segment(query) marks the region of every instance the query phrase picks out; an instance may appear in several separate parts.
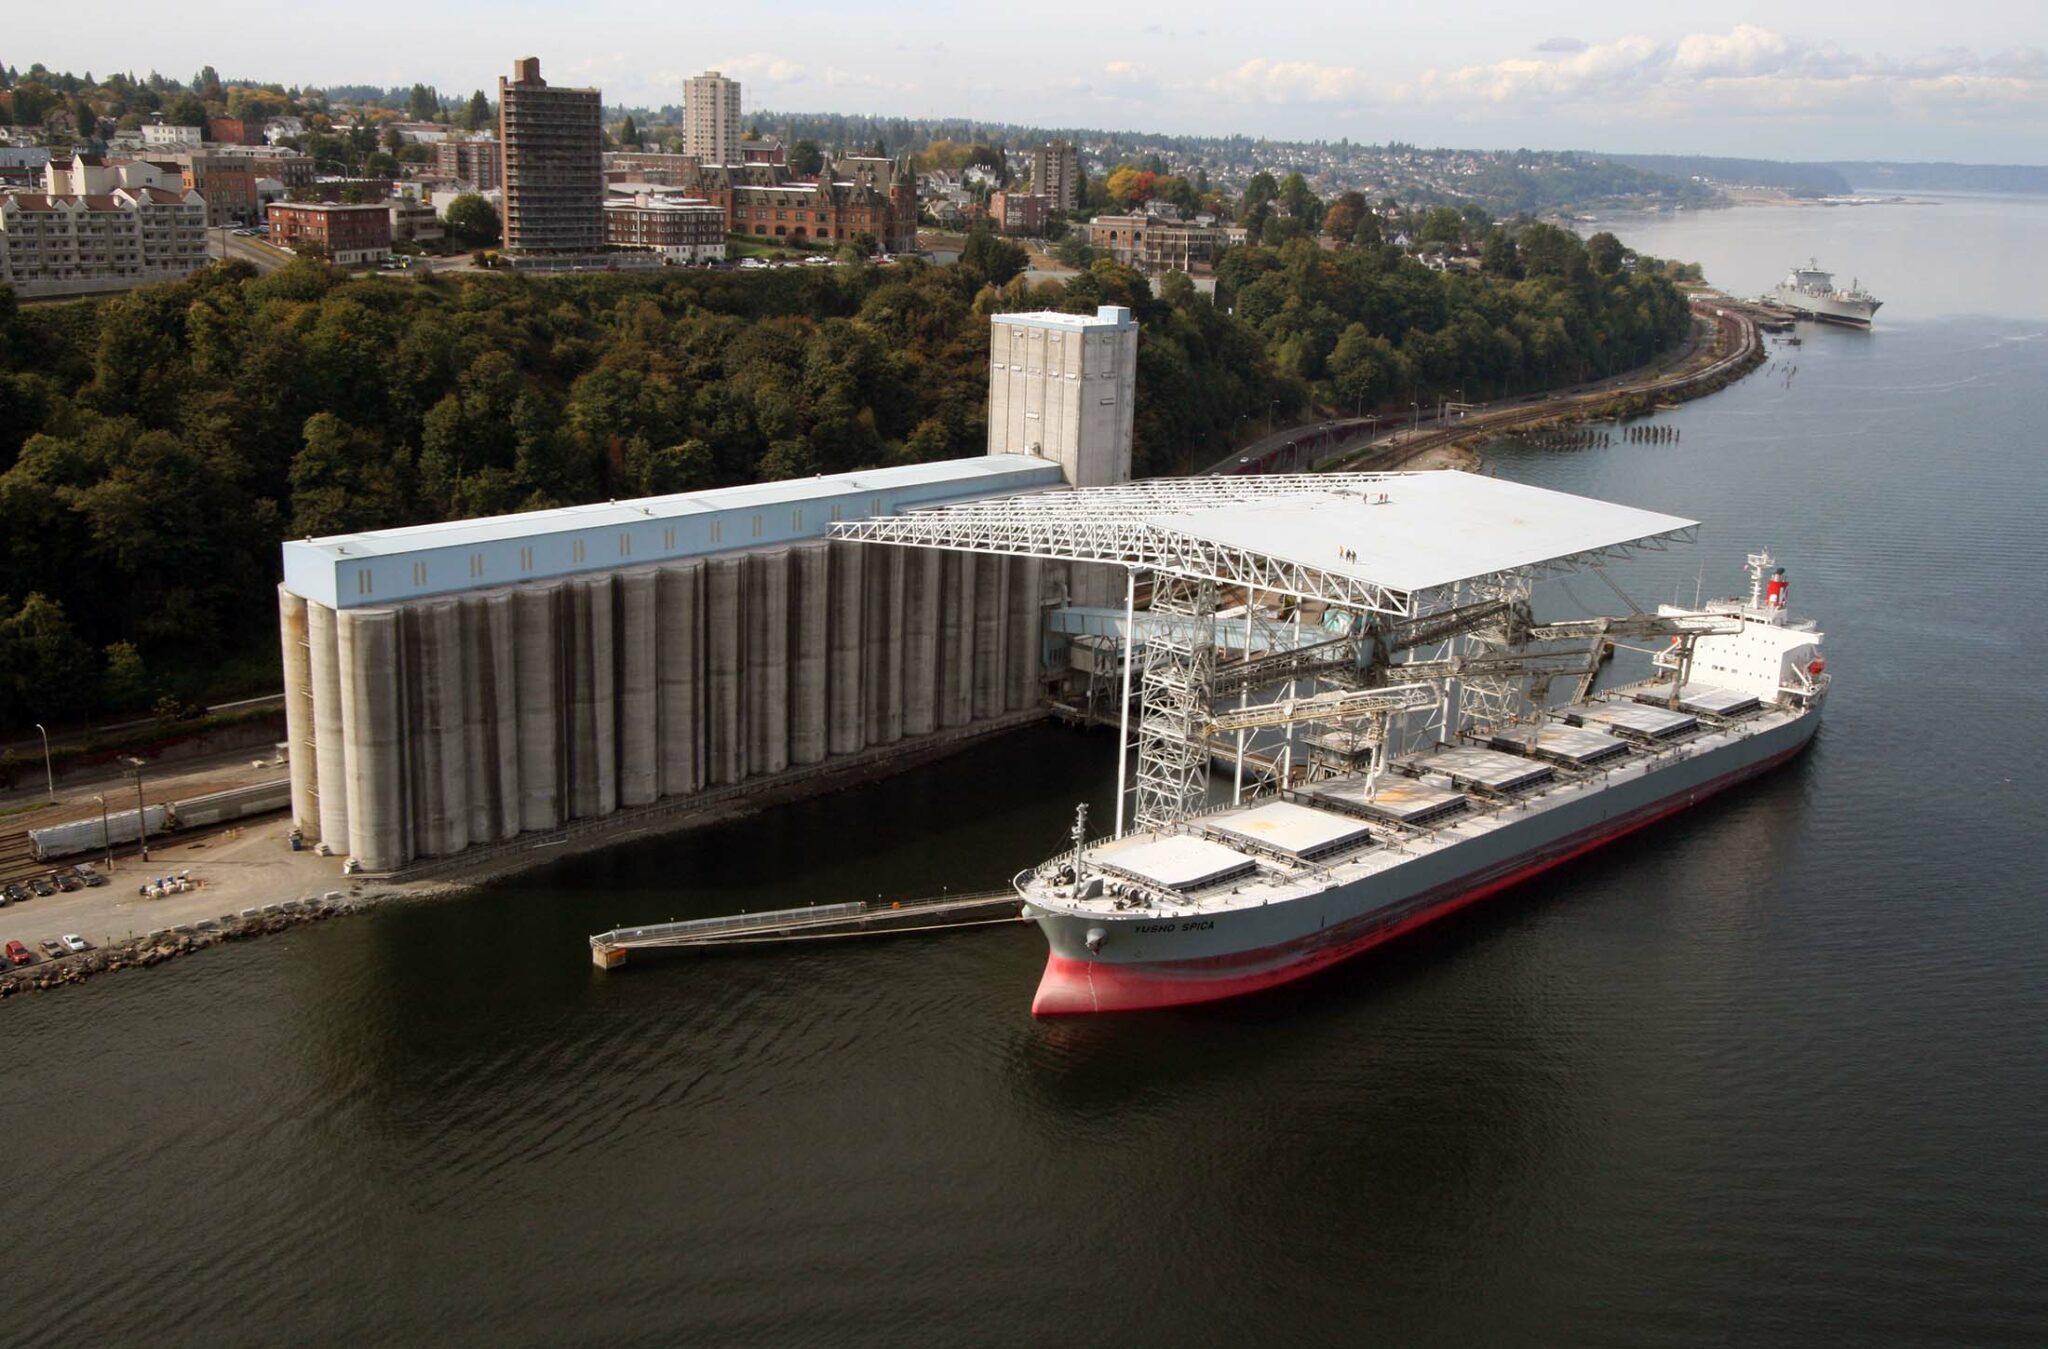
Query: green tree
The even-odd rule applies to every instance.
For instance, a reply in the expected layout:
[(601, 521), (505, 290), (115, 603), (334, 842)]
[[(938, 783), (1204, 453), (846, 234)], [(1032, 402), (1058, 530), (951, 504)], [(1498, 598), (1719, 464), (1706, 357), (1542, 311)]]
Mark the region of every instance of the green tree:
[(30, 593), (19, 607), (0, 597), (0, 720), (0, 724), (12, 727), (71, 718), (88, 709), (97, 683), (92, 651), (74, 632), (62, 604), (39, 593)]
[(163, 120), (166, 124), (176, 126), (205, 127), (207, 118), (206, 106), (199, 98), (191, 94), (180, 94), (171, 100), (162, 110)]
[(1621, 270), (1626, 250), (1617, 237), (1612, 232), (1602, 231), (1591, 236), (1586, 242), (1586, 250), (1589, 262), (1595, 272), (1603, 276), (1613, 276)]
[(466, 113), (466, 125), (473, 130), (484, 130), (493, 126), (495, 120), (490, 101), (484, 91), (480, 89), (474, 91), (468, 103)]
[(985, 221), (977, 222), (966, 239), (959, 263), (961, 268), (979, 278), (982, 283), (1001, 286), (1026, 268), (1030, 257), (1022, 247), (995, 234)]
[(790, 148), (788, 155), (789, 172), (796, 177), (811, 177), (821, 173), (824, 163), (824, 157), (817, 143), (809, 139), (798, 139)]
[(641, 142), (641, 135), (632, 116), (628, 114), (624, 120), (619, 135), (619, 140), (622, 145), (639, 146)]
[(101, 681), (100, 707), (118, 711), (134, 711), (151, 705), (159, 695), (158, 687), (147, 671), (141, 654), (131, 641), (118, 641), (105, 647), (106, 664)]
[(488, 200), (476, 193), (461, 193), (452, 201), (443, 216), (450, 238), (463, 247), (486, 247), (498, 243), (501, 230), (501, 223), (498, 211)]
[(334, 414), (322, 411), (307, 420), (303, 433), (303, 448), (293, 457), (289, 473), (292, 536), (315, 537), (392, 526), (409, 518), (404, 455), (394, 456), (370, 433), (350, 425)]
[(1455, 207), (1444, 206), (1434, 208), (1424, 217), (1418, 236), (1418, 243), (1446, 247), (1457, 245), (1462, 241), (1466, 225), (1465, 217)]

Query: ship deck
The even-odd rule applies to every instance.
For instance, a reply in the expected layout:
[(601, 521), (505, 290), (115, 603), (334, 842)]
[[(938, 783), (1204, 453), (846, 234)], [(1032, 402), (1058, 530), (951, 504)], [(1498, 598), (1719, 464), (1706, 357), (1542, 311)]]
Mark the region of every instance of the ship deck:
[(1080, 916), (1136, 915), (1175, 919), (1258, 907), (1311, 895), (1392, 869), (1408, 861), (1480, 838), (1532, 813), (1556, 809), (1680, 761), (1777, 728), (1806, 714), (1799, 708), (1761, 705), (1694, 684), (1684, 689), (1685, 716), (1663, 710), (1669, 688), (1635, 684), (1551, 712), (1527, 733), (1446, 745), (1397, 759), (1375, 782), (1357, 773), (1318, 781), (1256, 802), (1218, 808), (1192, 817), (1176, 833), (1137, 833), (1089, 845), (1083, 856), (1104, 883), (1098, 893), (1072, 899), (1054, 879), (1065, 854), (1018, 880), (1022, 897), (1041, 909)]

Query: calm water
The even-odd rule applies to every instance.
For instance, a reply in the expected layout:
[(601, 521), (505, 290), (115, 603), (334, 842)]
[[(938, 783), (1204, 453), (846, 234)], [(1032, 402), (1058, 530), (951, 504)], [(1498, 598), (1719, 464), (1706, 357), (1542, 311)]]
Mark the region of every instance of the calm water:
[[(1026, 1012), (1044, 948), (1028, 928), (593, 972), (582, 937), (618, 921), (991, 883), (1053, 848), (1076, 798), (1102, 798), (1114, 750), (1103, 737), (1032, 730), (888, 784), (561, 866), (469, 900), (408, 906), (0, 1007), (0, 1133), (17, 1197), (3, 1266), (10, 1306), (0, 1341), (190, 1343), (1187, 1343), (2040, 1345), (2048, 1331), (2048, 922), (2042, 910), (2048, 595), (2039, 419), (2048, 409), (2048, 304), (2020, 317), (1968, 318), (1897, 298), (1877, 333), (1810, 332), (1769, 371), (1669, 417), (1681, 441), (1568, 453), (1505, 447), (1502, 473), (1701, 518), (1702, 543), (1627, 571), (1639, 600), (1732, 589), (1743, 551), (1767, 544), (1790, 566), (1796, 605), (1824, 617), (1837, 687), (1814, 752), (1765, 783), (1306, 985), (1231, 1006), (1098, 1022), (1034, 1024)], [(1786, 243), (1783, 211), (1715, 215), (1652, 250), (1692, 257), (1743, 229), (1750, 255), (1878, 256), (1870, 240)], [(1853, 230), (1919, 229), (1927, 211), (1829, 214)], [(2048, 210), (2028, 205), (2003, 218), (2038, 259)], [(1914, 282), (1855, 263), (1880, 295), (1912, 297)]]

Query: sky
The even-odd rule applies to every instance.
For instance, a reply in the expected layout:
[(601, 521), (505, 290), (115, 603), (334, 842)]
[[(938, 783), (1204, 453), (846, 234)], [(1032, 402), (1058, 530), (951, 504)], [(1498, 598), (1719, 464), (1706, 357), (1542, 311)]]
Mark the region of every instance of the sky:
[(1715, 154), (1782, 159), (1884, 159), (2048, 164), (2048, 4), (2040, 0), (1813, 0), (1760, 6), (1602, 0), (1433, 0), (1425, 5), (1312, 4), (1277, 7), (1193, 0), (1157, 8), (1046, 0), (1001, 5), (905, 0), (866, 9), (809, 0), (721, 7), (626, 0), (591, 7), (565, 0), (458, 0), (429, 4), (360, 0), (291, 17), (258, 6), (227, 21), (162, 22), (163, 9), (134, 0), (75, 0), (27, 7), (0, 28), (0, 60), (17, 67), (187, 75), (210, 62), (225, 76), (306, 84), (433, 84), (445, 94), (494, 87), (517, 56), (538, 55), (549, 82), (600, 86), (608, 104), (676, 104), (684, 76), (712, 67), (742, 81), (745, 109), (971, 117), (1036, 125), (1457, 146)]

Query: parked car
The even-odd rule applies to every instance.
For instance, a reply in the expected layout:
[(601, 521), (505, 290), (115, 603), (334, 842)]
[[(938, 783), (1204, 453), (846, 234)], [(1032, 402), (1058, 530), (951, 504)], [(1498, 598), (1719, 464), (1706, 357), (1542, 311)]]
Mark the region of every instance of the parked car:
[(89, 886), (101, 886), (109, 884), (109, 878), (100, 872), (91, 863), (79, 863), (72, 868), (72, 873)]
[(18, 940), (10, 940), (5, 944), (4, 953), (9, 963), (16, 966), (24, 966), (33, 963), (35, 958), (26, 946)]
[(18, 883), (9, 883), (4, 888), (0, 888), (0, 895), (4, 895), (8, 901), (16, 903), (24, 902), (30, 898), (30, 890)]
[(77, 934), (65, 934), (58, 938), (66, 950), (72, 953), (82, 953), (91, 949), (90, 943)]
[(50, 878), (52, 883), (59, 889), (66, 892), (75, 892), (84, 889), (84, 882), (77, 877), (66, 872), (54, 872)]
[(38, 944), (41, 950), (48, 956), (52, 958), (61, 958), (69, 953), (61, 943), (54, 939), (43, 939)]
[(42, 877), (33, 877), (27, 883), (36, 896), (47, 897), (57, 892), (56, 888), (46, 879)]

